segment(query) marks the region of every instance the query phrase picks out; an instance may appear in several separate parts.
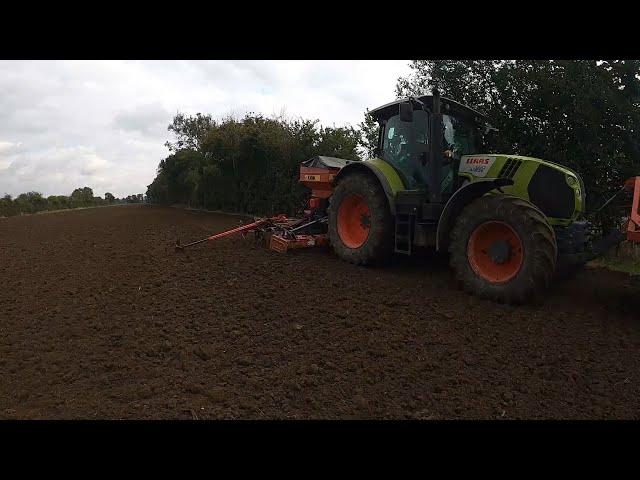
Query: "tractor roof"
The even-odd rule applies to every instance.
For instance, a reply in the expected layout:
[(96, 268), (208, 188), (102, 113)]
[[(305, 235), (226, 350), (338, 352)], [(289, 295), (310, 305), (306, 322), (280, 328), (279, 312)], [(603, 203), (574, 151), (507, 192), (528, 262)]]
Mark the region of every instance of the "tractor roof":
[[(378, 121), (384, 120), (398, 113), (398, 104), (411, 100), (415, 105), (422, 103), (427, 109), (432, 110), (433, 102), (433, 95), (425, 95), (417, 97), (405, 97), (386, 104), (374, 109), (368, 112)], [(477, 123), (482, 123), (487, 121), (487, 117), (483, 114), (467, 106), (446, 97), (441, 97), (442, 112), (445, 114), (452, 111), (453, 113), (473, 120)]]

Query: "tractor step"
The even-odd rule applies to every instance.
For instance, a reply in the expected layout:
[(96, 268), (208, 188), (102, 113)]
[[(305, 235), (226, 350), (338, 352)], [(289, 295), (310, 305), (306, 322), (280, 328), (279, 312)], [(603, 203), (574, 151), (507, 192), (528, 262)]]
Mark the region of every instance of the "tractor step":
[(395, 239), (394, 252), (407, 255), (411, 255), (412, 235), (412, 228), (414, 221), (414, 215), (397, 213), (395, 217)]

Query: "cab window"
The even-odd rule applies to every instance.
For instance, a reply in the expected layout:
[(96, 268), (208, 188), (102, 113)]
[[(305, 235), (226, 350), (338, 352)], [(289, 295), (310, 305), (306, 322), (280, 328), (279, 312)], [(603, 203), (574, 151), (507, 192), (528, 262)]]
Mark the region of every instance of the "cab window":
[(443, 150), (452, 152), (452, 156), (457, 159), (464, 155), (476, 153), (476, 136), (473, 127), (470, 123), (464, 121), (450, 115), (443, 114)]
[(429, 118), (428, 113), (422, 110), (415, 110), (413, 114), (413, 122), (401, 122), (399, 115), (390, 117), (387, 122), (384, 133), (382, 155), (385, 160), (400, 170), (408, 183), (407, 188), (418, 188), (426, 186), (426, 175), (425, 168), (422, 163), (422, 157), (427, 150), (429, 129)]

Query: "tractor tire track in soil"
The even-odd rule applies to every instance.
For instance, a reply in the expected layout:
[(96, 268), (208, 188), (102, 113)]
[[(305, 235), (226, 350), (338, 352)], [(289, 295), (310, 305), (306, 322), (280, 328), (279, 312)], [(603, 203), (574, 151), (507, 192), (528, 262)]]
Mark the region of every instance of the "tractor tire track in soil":
[(240, 217), (137, 205), (0, 219), (0, 418), (202, 419), (413, 418), (424, 419), (477, 418), (640, 418), (640, 280), (605, 270), (587, 269), (570, 280), (556, 284), (542, 303), (520, 307), (500, 305), (472, 297), (456, 289), (445, 259), (428, 254), (420, 258), (399, 258), (388, 268), (362, 268), (342, 262), (325, 249), (312, 249), (280, 255), (234, 237), (195, 247), (180, 254), (172, 250), (177, 235), (185, 242), (240, 224)]

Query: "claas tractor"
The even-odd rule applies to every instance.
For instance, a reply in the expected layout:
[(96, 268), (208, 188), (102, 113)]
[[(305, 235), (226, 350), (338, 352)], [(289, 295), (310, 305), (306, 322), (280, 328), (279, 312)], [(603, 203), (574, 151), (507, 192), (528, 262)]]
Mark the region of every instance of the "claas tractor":
[(631, 214), (625, 228), (595, 239), (592, 234), (592, 225), (585, 216), (585, 187), (581, 176), (570, 169), (547, 160), (517, 155), (479, 153), (484, 139), (494, 131), (483, 114), (433, 91), (433, 95), (405, 98), (384, 105), (369, 112), (379, 124), (379, 135), (373, 158), (361, 162), (320, 156), (302, 162), (299, 181), (311, 189), (309, 205), (301, 219), (290, 219), (283, 215), (255, 222), (207, 239), (238, 232), (253, 232), (261, 239), (268, 235), (271, 249), (281, 252), (294, 248), (328, 244), (341, 259), (359, 265), (385, 264), (394, 254), (409, 255), (424, 247), (448, 253), (453, 274), (466, 291), (491, 300), (517, 304), (536, 297), (546, 289), (559, 270), (566, 270), (595, 258), (623, 240), (640, 241), (640, 176), (627, 180), (621, 189), (632, 198)]

